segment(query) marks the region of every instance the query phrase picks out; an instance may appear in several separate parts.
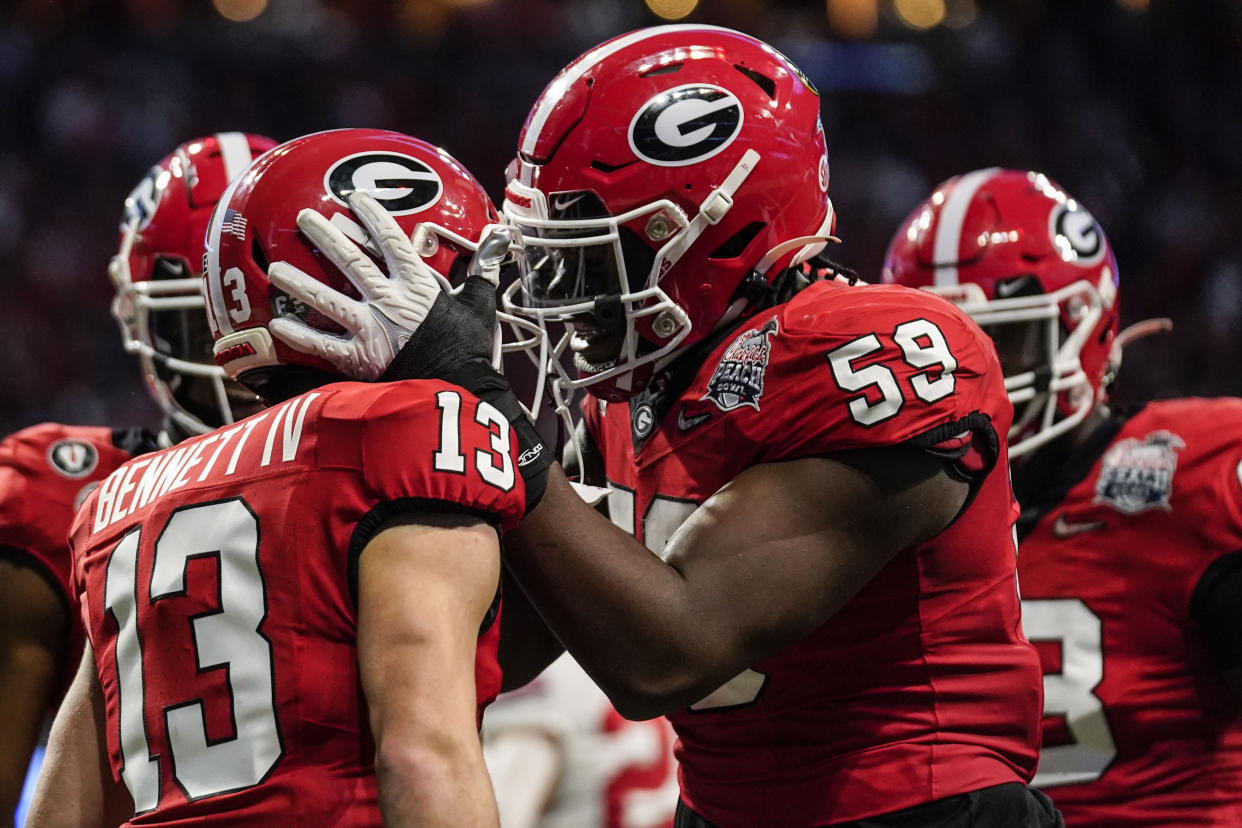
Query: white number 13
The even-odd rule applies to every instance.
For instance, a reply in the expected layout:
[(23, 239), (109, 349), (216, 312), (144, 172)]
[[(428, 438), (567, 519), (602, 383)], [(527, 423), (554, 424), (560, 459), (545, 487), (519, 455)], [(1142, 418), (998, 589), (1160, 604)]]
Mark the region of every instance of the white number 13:
[[(200, 698), (163, 708), (174, 777), (191, 800), (253, 787), (264, 779), (284, 754), (275, 713), (271, 643), (261, 631), (267, 605), (263, 580), (258, 564), (259, 536), (257, 518), (243, 500), (236, 498), (184, 508), (173, 513), (154, 543), (148, 602), (186, 593), (187, 560), (201, 556), (217, 559), (220, 603), (218, 610), (189, 619), (199, 671), (223, 667), (236, 729), (234, 736), (211, 742), (205, 728), (204, 703)], [(145, 726), (147, 701), (144, 674), (155, 667), (143, 663), (142, 641), (138, 628), (139, 603), (136, 574), (143, 527), (136, 527), (123, 537), (110, 556), (106, 571), (105, 606), (117, 621), (116, 661), (122, 777), (131, 794), (137, 815), (155, 809), (160, 797), (159, 758), (151, 755)]]

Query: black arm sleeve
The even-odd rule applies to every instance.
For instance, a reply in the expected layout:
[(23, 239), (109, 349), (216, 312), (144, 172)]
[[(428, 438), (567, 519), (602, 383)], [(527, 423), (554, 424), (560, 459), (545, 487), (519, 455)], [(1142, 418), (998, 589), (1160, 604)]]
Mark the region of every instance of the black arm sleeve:
[(1242, 550), (1221, 556), (1210, 565), (1200, 579), (1192, 595), (1190, 607), (1191, 616), (1199, 626), (1210, 649), (1222, 669), (1230, 669), (1242, 666)]

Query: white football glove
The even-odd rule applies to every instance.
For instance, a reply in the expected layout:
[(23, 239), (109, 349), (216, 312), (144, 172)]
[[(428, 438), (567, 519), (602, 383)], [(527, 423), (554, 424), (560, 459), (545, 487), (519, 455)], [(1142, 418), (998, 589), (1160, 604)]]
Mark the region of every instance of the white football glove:
[[(348, 197), (349, 204), (385, 263), (386, 273), (381, 271), (357, 242), (315, 210), (303, 208), (296, 221), (301, 232), (341, 271), (362, 296), (356, 300), (315, 279), (287, 262), (271, 263), (267, 276), (276, 287), (319, 311), (346, 329), (341, 335), (321, 331), (290, 315), (275, 319), (268, 326), (273, 335), (292, 348), (322, 358), (348, 377), (369, 381), (379, 378), (425, 317), (441, 291), (451, 292), (447, 281), (424, 262), (412, 240), (383, 207), (369, 194), (358, 192)], [(513, 238), (511, 229), (500, 224), (487, 229), (468, 270), (497, 286), (500, 266), (506, 257)]]

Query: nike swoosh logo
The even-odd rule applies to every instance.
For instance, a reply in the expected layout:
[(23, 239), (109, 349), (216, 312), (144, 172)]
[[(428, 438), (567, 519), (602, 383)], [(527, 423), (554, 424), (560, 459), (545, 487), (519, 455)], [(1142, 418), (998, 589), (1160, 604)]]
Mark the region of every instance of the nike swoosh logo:
[(1103, 520), (1072, 523), (1066, 520), (1064, 514), (1059, 514), (1052, 527), (1052, 535), (1059, 539), (1065, 539), (1081, 534), (1106, 528), (1107, 523)]
[(553, 209), (559, 212), (563, 212), (571, 206), (584, 198), (586, 194), (582, 193), (568, 199), (554, 198), (552, 202)]
[(1016, 293), (1021, 289), (1025, 287), (1028, 282), (1027, 277), (1024, 277), (996, 283), (996, 294), (998, 299), (1008, 298)]
[(688, 418), (686, 416), (686, 408), (684, 404), (678, 414), (677, 423), (679, 430), (684, 433), (689, 431), (711, 418), (712, 414), (708, 412)]

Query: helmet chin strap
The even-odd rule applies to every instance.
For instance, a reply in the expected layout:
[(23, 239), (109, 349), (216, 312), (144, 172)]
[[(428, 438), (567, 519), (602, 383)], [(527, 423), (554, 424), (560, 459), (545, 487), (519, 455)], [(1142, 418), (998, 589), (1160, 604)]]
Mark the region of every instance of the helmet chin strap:
[(1137, 339), (1156, 334), (1170, 332), (1174, 326), (1171, 319), (1162, 317), (1144, 320), (1131, 324), (1117, 334), (1110, 348), (1108, 359), (1108, 366), (1104, 385), (1110, 385), (1121, 366), (1124, 348)]
[(649, 277), (648, 287), (654, 286), (663, 275), (680, 260), (686, 251), (708, 227), (718, 224), (733, 206), (733, 196), (758, 164), (762, 156), (753, 149), (748, 149), (723, 182), (708, 195), (699, 206), (699, 211), (679, 235), (658, 251), (651, 270), (654, 278)]
[(766, 274), (779, 259), (791, 250), (800, 247), (809, 252), (801, 253), (791, 261), (790, 266), (799, 264), (819, 252), (829, 242), (840, 242), (839, 237), (823, 234), (797, 237), (790, 239), (775, 246), (764, 255), (754, 269), (758, 274)]
[[(778, 260), (792, 250), (802, 248), (801, 252), (791, 261), (791, 266), (798, 264), (821, 250), (829, 242), (840, 242), (839, 238), (830, 235), (819, 234), (792, 238), (775, 246), (764, 255), (743, 281), (743, 286), (749, 283), (762, 282), (766, 291), (768, 283), (766, 274)], [(732, 301), (713, 330), (717, 330), (730, 324), (741, 316), (755, 301), (755, 294), (746, 288), (742, 287), (739, 291), (740, 295)], [(821, 228), (821, 233), (831, 226), (832, 220), (831, 208)]]

